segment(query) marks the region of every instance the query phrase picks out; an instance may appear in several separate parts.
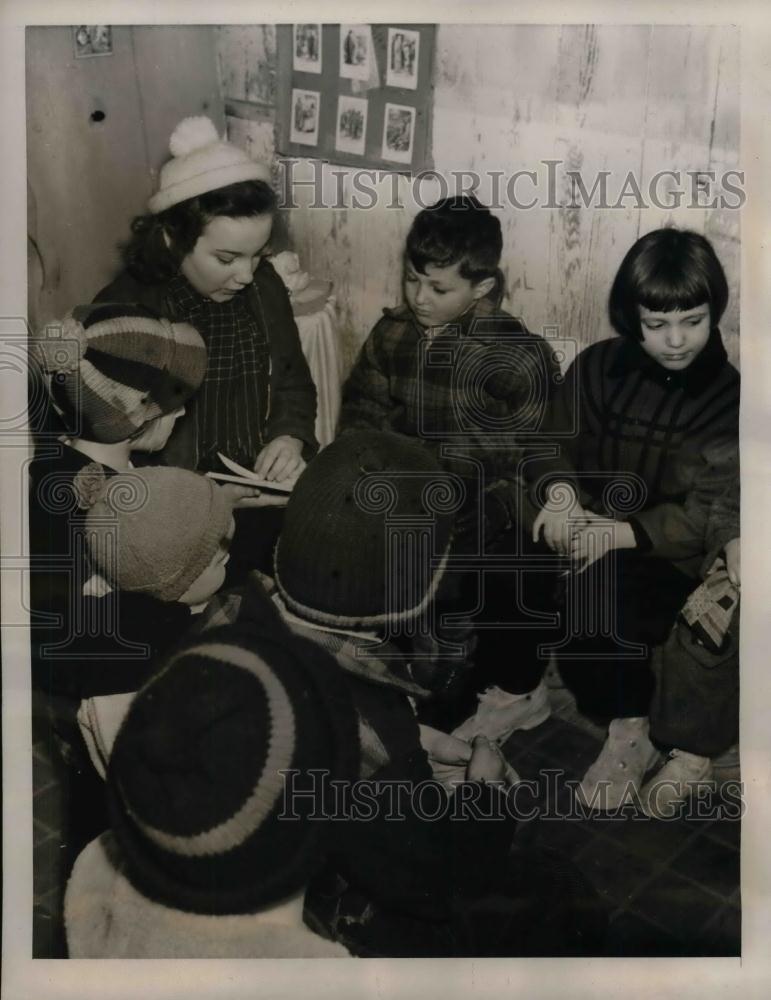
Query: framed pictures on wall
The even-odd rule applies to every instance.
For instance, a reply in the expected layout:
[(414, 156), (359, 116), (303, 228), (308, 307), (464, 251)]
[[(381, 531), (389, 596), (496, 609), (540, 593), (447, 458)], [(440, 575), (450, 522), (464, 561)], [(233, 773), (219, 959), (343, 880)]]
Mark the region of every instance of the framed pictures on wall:
[(337, 126), (335, 146), (336, 150), (360, 156), (364, 155), (368, 107), (368, 101), (365, 99), (341, 95), (338, 99)]
[(314, 147), (318, 141), (320, 98), (320, 92), (298, 89), (294, 89), (292, 93), (291, 114), (291, 142)]
[(278, 52), (277, 151), (282, 154), (324, 159), (330, 162), (408, 172), (432, 168), (430, 138), (433, 96), (433, 56), (436, 25), (296, 24), (277, 27)]
[(314, 73), (319, 74), (322, 70), (322, 24), (294, 24), (293, 29), (293, 69), (297, 72)]

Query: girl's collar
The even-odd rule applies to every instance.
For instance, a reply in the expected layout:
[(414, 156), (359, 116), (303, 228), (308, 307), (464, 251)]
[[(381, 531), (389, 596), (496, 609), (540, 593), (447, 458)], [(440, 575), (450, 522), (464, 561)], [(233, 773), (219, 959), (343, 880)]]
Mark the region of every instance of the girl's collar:
[(718, 327), (714, 327), (711, 332), (706, 345), (690, 365), (681, 371), (671, 371), (666, 369), (647, 354), (643, 349), (639, 341), (628, 338), (624, 339), (609, 370), (612, 377), (622, 377), (633, 372), (639, 372), (650, 381), (669, 387), (681, 389), (689, 395), (698, 396), (715, 378), (728, 362), (727, 356)]

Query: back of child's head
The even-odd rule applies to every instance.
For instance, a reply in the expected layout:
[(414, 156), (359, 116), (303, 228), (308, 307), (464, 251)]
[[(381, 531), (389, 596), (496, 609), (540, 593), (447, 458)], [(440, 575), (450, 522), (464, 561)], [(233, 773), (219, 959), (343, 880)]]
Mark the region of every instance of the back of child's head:
[(164, 467), (149, 467), (105, 477), (103, 467), (91, 462), (75, 475), (74, 486), (80, 507), (87, 511), (85, 522), (89, 563), (116, 590), (147, 594), (166, 602), (179, 600), (214, 562), (221, 562), (221, 586), (232, 527), (232, 505), (223, 489), (210, 479), (188, 470)]
[[(331, 781), (352, 781), (357, 774), (359, 748), (356, 718), (344, 680), (333, 659), (314, 644), (294, 637), (275, 615), (268, 615), (259, 623), (213, 629), (174, 653), (134, 699), (114, 743), (106, 779), (112, 827), (131, 881), (145, 896), (176, 909), (209, 914), (254, 913), (299, 893), (323, 860), (326, 830), (322, 820), (330, 810)], [(306, 795), (291, 796), (294, 785)]]
[(418, 272), (425, 273), (426, 266), (447, 267), (457, 264), (459, 275), (473, 283), (497, 276), (502, 250), (502, 234), (499, 220), (472, 195), (447, 197), (420, 212), (413, 221), (406, 240), (407, 259)]
[(198, 332), (187, 323), (170, 323), (142, 305), (104, 304), (77, 307), (60, 323), (49, 324), (32, 339), (32, 356), (45, 376), (50, 377), (51, 397), (63, 415), (69, 435), (109, 444), (131, 439), (139, 434), (149, 421), (180, 409), (202, 383), (206, 368), (206, 347)]
[(290, 610), (306, 620), (326, 625), (356, 628), (410, 621), (428, 606), (443, 572), (459, 495), (453, 478), (443, 471), (430, 451), (421, 442), (389, 432), (353, 431), (336, 439), (308, 465), (293, 488), (275, 553), (275, 583)]
[(709, 305), (712, 328), (716, 328), (728, 302), (728, 287), (724, 271), (710, 242), (698, 232), (663, 227), (640, 238), (626, 254), (616, 275), (609, 298), (609, 312), (611, 324), (620, 335), (641, 340), (639, 306), (656, 312), (687, 311), (705, 304)]

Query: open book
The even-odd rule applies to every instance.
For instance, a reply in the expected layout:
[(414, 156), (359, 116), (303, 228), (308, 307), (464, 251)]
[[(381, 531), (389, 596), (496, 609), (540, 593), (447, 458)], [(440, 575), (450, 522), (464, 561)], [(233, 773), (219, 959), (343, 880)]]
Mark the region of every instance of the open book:
[(296, 480), (281, 482), (266, 480), (218, 452), (218, 457), (225, 467), (229, 469), (230, 473), (207, 472), (208, 477), (221, 482), (231, 482), (264, 490), (287, 494), (292, 492)]

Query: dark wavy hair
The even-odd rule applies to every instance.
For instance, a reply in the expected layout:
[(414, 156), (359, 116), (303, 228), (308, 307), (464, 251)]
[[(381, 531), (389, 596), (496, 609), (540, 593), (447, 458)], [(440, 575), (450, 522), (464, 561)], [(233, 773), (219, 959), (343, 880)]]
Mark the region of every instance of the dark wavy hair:
[(716, 328), (728, 302), (728, 287), (724, 271), (710, 242), (703, 236), (693, 231), (663, 228), (647, 234), (639, 239), (626, 254), (615, 277), (609, 299), (609, 315), (612, 326), (621, 335), (638, 340), (642, 338), (639, 311), (639, 305), (656, 312), (685, 311), (707, 303), (710, 309), (711, 327)]
[(161, 213), (138, 216), (131, 222), (131, 238), (120, 247), (125, 267), (134, 278), (145, 283), (155, 283), (168, 280), (178, 273), (183, 259), (192, 251), (204, 228), (215, 217), (245, 218), (275, 213), (277, 202), (276, 195), (267, 183), (256, 179), (237, 183), (208, 192), (172, 206)]
[(418, 272), (424, 274), (426, 266), (447, 267), (457, 263), (462, 277), (474, 283), (495, 276), (500, 287), (502, 281), (499, 266), (502, 249), (502, 234), (499, 220), (472, 195), (446, 197), (417, 215), (409, 231), (406, 242), (407, 257)]

